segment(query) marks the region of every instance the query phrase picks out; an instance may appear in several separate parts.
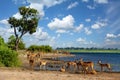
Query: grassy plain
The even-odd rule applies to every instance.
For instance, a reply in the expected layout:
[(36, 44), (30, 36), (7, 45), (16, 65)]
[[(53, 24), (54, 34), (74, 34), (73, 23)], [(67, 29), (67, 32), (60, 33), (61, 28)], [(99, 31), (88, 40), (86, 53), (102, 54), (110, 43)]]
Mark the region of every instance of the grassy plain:
[(86, 50), (66, 50), (66, 51), (70, 52), (74, 52), (87, 53), (120, 53), (120, 50), (90, 50), (84, 49)]

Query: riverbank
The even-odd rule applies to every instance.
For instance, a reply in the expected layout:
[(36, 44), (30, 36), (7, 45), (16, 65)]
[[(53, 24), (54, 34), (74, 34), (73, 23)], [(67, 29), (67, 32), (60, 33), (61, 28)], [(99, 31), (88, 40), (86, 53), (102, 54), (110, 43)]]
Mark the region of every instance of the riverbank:
[(3, 68), (1, 69), (0, 67), (0, 80), (119, 80), (120, 78), (120, 73), (111, 73), (103, 72), (99, 72), (95, 75), (89, 74), (83, 75), (85, 74), (71, 73), (66, 72), (52, 71), (34, 71), (23, 69), (7, 69)]
[[(29, 67), (28, 61), (26, 57), (26, 54), (20, 54), (19, 57), (22, 62), (22, 66), (19, 68), (14, 68), (0, 67), (0, 80), (119, 80), (120, 78), (120, 73), (114, 72), (110, 73), (106, 72), (96, 72), (98, 73), (94, 75), (92, 74), (87, 74), (85, 75), (82, 73), (66, 71), (67, 72), (61, 72), (58, 70), (55, 71), (51, 70), (39, 70), (39, 69), (37, 70), (33, 69), (35, 70), (30, 70)], [(43, 60), (44, 60), (50, 63), (54, 62), (58, 62), (57, 58), (60, 57), (70, 57), (75, 55), (58, 54), (53, 54), (49, 53), (51, 54), (45, 54), (42, 59)]]

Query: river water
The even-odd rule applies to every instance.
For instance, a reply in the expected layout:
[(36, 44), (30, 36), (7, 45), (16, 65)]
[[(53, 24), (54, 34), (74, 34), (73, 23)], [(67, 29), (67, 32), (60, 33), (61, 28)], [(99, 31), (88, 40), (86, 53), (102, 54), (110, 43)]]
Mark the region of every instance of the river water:
[[(103, 64), (104, 63), (110, 63), (112, 68), (112, 71), (116, 72), (120, 72), (120, 54), (116, 53), (80, 53), (76, 52), (78, 53), (70, 53), (76, 56), (70, 57), (62, 57), (58, 59), (66, 61), (71, 61), (80, 60), (78, 59), (83, 58), (83, 61), (93, 61), (95, 65), (95, 67), (94, 68), (99, 71), (100, 70), (100, 66), (97, 64), (98, 60), (101, 60)], [(107, 69), (103, 69), (106, 70), (107, 72)]]

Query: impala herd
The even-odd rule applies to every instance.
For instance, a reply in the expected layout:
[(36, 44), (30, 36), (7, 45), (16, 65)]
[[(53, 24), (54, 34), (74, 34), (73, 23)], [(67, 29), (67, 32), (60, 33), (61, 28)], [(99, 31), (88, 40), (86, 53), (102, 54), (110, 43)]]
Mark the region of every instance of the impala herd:
[[(81, 72), (85, 74), (89, 73), (92, 74), (97, 74), (96, 70), (94, 68), (94, 62), (90, 61), (86, 62), (82, 60), (84, 59), (80, 58), (79, 60), (73, 61), (64, 61), (64, 63), (60, 69), (61, 72), (64, 72), (69, 69), (70, 70), (74, 69), (73, 70), (73, 71), (78, 70), (82, 69), (81, 70)], [(47, 67), (47, 64), (48, 62), (44, 60), (41, 60), (42, 57), (44, 53), (42, 52), (38, 53), (34, 53), (27, 51), (27, 59), (29, 62), (30, 67), (33, 71), (36, 62), (38, 62), (39, 68), (40, 69), (45, 69), (46, 71)], [(102, 72), (105, 67), (110, 71), (111, 71), (111, 65), (108, 63), (103, 63), (100, 61), (99, 60), (97, 64), (100, 66)]]

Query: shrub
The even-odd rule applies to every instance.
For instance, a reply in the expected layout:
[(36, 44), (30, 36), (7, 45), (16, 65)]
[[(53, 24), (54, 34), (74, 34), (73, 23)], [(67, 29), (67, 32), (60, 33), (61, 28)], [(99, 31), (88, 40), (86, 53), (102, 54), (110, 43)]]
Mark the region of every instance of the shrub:
[(5, 66), (8, 67), (15, 67), (20, 66), (20, 62), (18, 58), (18, 53), (17, 52), (12, 50), (8, 48), (3, 46), (2, 48), (1, 46), (0, 53), (0, 63)]
[(52, 51), (52, 47), (51, 47), (48, 45), (44, 45), (40, 46), (36, 45), (31, 45), (28, 49), (28, 50), (33, 51), (38, 51), (47, 52), (51, 52)]
[(1, 40), (0, 45), (0, 66), (13, 67), (15, 67), (20, 66), (20, 62), (18, 57), (18, 53), (15, 51), (14, 51), (7, 47), (8, 46), (4, 43), (4, 39), (0, 36), (0, 42)]

